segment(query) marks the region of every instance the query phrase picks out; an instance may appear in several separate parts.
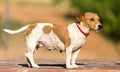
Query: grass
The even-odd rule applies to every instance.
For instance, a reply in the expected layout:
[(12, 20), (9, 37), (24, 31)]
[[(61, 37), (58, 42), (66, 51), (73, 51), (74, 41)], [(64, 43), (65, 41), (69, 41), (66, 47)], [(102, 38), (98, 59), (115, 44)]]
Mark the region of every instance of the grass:
[[(9, 29), (13, 29), (11, 30), (17, 29), (21, 27), (22, 27), (23, 24), (21, 23), (23, 22), (10, 20), (10, 24)], [(5, 28), (4, 23), (4, 21), (0, 21), (0, 45), (4, 44), (3, 43), (3, 36), (2, 38), (3, 31), (4, 30), (1, 30)]]
[(0, 22), (0, 46), (2, 43), (2, 31), (3, 25), (1, 21)]
[(4, 4), (5, 2), (5, 0), (0, 0), (0, 4)]
[[(52, 2), (52, 0), (51, 1), (47, 0), (46, 1), (36, 0), (9, 0), (10, 5), (14, 5), (25, 6), (32, 5), (33, 6), (37, 6), (46, 5), (50, 5)], [(0, 0), (0, 4), (5, 4), (6, 2), (6, 0)]]
[(12, 30), (17, 29), (18, 29), (23, 26), (22, 22), (19, 21), (15, 21), (11, 20), (10, 23), (10, 29), (14, 29)]

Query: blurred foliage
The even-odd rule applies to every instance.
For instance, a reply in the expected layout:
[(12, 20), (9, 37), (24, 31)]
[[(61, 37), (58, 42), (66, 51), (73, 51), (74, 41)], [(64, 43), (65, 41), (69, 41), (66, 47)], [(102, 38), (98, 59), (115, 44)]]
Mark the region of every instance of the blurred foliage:
[(22, 22), (18, 21), (10, 20), (10, 29), (15, 30), (21, 28), (23, 26)]
[(2, 38), (2, 26), (3, 28), (1, 20), (0, 21), (0, 44), (1, 46)]
[[(68, 0), (70, 4), (70, 8), (77, 8), (75, 9), (79, 10), (80, 14), (84, 12), (89, 11), (93, 12), (98, 13), (101, 18), (102, 24), (104, 25), (103, 32), (105, 36), (110, 38), (112, 40), (116, 42), (119, 42), (120, 40), (120, 26), (119, 22), (120, 18), (120, 0)], [(53, 1), (57, 1), (59, 0), (55, 0)]]
[[(10, 20), (10, 25), (9, 29), (15, 30), (13, 29), (18, 29), (24, 25), (19, 21)], [(2, 36), (3, 32), (4, 27), (5, 29), (4, 24), (5, 22), (4, 21), (0, 21), (0, 45), (3, 44), (3, 36), (2, 38), (3, 34)]]
[[(16, 5), (24, 7), (25, 6), (37, 6), (35, 7), (40, 6), (50, 5), (50, 1), (52, 0), (10, 0), (10, 4), (12, 5)], [(5, 3), (5, 2), (4, 1), (4, 3)]]
[[(43, 6), (50, 5), (50, 1), (52, 0), (9, 0), (7, 1), (9, 1), (10, 5), (15, 5), (24, 7), (25, 6), (37, 6), (35, 7), (39, 6)], [(0, 5), (5, 4), (6, 4), (6, 2), (7, 0), (1, 0), (0, 1)]]
[(59, 4), (63, 2), (65, 0), (53, 0), (52, 4), (53, 2), (53, 5), (57, 5), (59, 2)]

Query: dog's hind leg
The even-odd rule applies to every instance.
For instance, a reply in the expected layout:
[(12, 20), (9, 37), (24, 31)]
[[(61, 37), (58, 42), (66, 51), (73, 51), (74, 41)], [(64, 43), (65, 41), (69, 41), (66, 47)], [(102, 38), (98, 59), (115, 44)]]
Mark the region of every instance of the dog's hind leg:
[(28, 63), (30, 67), (39, 68), (39, 66), (35, 63), (33, 58), (33, 54), (36, 48), (36, 41), (27, 41), (26, 39), (27, 43), (28, 50), (25, 54), (25, 55), (27, 59)]

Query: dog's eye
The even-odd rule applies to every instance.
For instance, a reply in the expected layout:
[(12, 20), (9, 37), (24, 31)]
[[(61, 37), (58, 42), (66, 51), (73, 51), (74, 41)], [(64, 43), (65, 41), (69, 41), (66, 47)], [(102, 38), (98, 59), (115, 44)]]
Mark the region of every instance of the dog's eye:
[(100, 19), (97, 20), (100, 21)]
[(92, 19), (89, 20), (94, 21), (93, 17)]

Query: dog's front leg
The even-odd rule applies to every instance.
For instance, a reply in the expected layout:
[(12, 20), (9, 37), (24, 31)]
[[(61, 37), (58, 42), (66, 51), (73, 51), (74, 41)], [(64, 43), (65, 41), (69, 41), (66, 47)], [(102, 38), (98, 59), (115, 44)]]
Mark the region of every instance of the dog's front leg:
[(75, 64), (75, 62), (77, 58), (78, 54), (80, 50), (80, 48), (78, 49), (77, 50), (73, 52), (72, 57), (71, 64), (72, 62), (72, 67), (74, 68), (78, 68), (78, 65)]
[(72, 52), (72, 48), (71, 47), (67, 47), (69, 48), (66, 48), (66, 68), (72, 68), (71, 61)]

